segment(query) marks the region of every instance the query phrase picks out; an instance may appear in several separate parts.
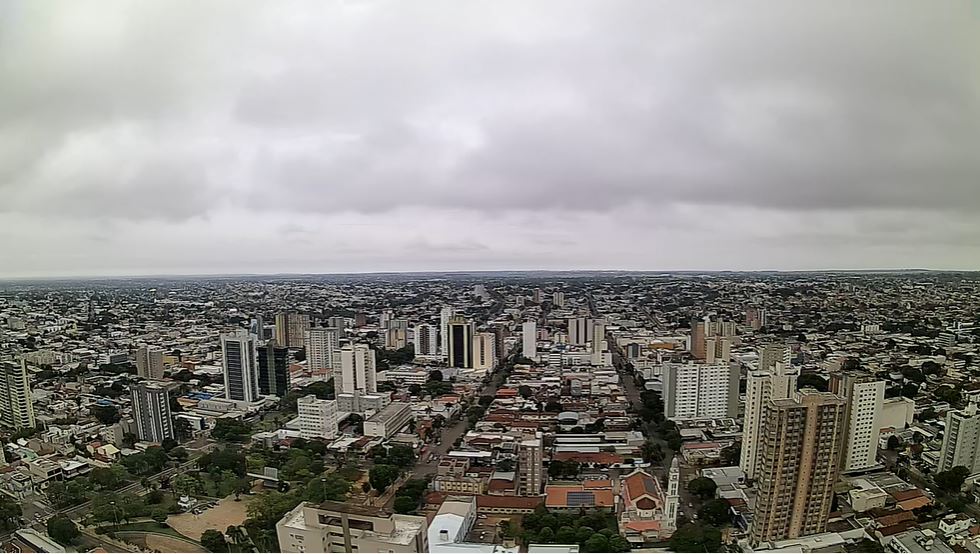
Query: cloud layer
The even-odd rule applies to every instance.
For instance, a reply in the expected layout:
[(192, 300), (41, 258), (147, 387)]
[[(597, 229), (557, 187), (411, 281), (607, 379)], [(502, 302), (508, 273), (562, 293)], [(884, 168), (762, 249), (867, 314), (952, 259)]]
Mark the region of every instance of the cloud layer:
[(9, 2), (0, 6), (0, 245), (3, 275), (554, 268), (695, 269), (902, 267), (976, 268), (980, 255), (980, 62), (980, 11), (972, 3), (866, 2), (855, 5), (743, 2), (731, 5), (703, 2), (560, 2), (166, 2), (93, 6), (83, 3)]

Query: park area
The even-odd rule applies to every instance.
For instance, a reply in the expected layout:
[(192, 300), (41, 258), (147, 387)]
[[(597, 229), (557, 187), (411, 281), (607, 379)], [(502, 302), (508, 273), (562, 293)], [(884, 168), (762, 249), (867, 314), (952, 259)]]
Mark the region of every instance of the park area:
[(170, 516), (167, 520), (168, 525), (182, 535), (198, 541), (201, 539), (201, 535), (208, 529), (213, 529), (223, 532), (230, 526), (241, 526), (247, 517), (247, 498), (237, 501), (232, 497), (228, 497), (221, 500), (214, 506), (204, 511), (200, 514), (189, 512)]

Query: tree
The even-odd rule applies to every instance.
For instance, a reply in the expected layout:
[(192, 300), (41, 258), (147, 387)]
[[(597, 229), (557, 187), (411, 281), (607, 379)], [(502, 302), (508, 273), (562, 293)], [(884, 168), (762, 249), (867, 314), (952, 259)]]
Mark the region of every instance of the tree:
[(179, 463), (183, 463), (187, 461), (189, 457), (189, 455), (186, 450), (182, 447), (177, 446), (168, 452), (170, 458)]
[(306, 490), (305, 497), (307, 501), (318, 503), (329, 500), (332, 501), (344, 501), (353, 484), (335, 471), (319, 479), (314, 479), (309, 485)]
[(736, 442), (731, 445), (722, 449), (720, 453), (721, 459), (721, 463), (726, 466), (731, 466), (738, 465), (740, 461), (741, 451), (741, 442)]
[(969, 469), (964, 466), (956, 466), (949, 470), (937, 473), (934, 477), (934, 481), (939, 488), (944, 491), (951, 494), (958, 493), (969, 474)]
[(428, 381), (435, 381), (440, 382), (444, 380), (443, 373), (439, 370), (431, 370), (428, 375)]
[(712, 525), (719, 526), (724, 526), (731, 523), (731, 517), (730, 506), (727, 501), (720, 499), (712, 499), (703, 504), (697, 512), (699, 518)]
[(901, 442), (899, 438), (895, 435), (890, 435), (887, 441), (887, 449), (893, 451), (898, 450), (901, 446)]
[(609, 540), (605, 535), (599, 534), (595, 534), (584, 543), (584, 552), (605, 552), (609, 551)]
[(955, 406), (960, 403), (962, 397), (959, 390), (944, 384), (936, 389), (933, 394), (937, 400), (943, 401)]
[(211, 552), (218, 553), (228, 552), (228, 544), (223, 533), (214, 529), (207, 529), (202, 535), (200, 541), (202, 546)]
[(20, 519), (23, 514), (21, 505), (8, 496), (4, 495), (0, 499), (0, 527), (4, 530), (9, 530), (17, 527)]
[(78, 528), (74, 522), (69, 518), (63, 515), (56, 515), (49, 519), (47, 523), (47, 529), (48, 535), (61, 544), (65, 546), (71, 545), (76, 538), (80, 535)]
[(496, 464), (496, 469), (503, 472), (509, 472), (514, 470), (515, 464), (514, 460), (510, 459), (503, 459)]
[(422, 389), (421, 385), (417, 384), (411, 384), (408, 388), (410, 394), (414, 396), (418, 396), (422, 393)]
[(885, 551), (880, 542), (870, 539), (864, 538), (855, 544), (850, 551), (852, 552), (869, 553), (880, 553)]
[(814, 373), (802, 373), (797, 380), (797, 390), (807, 387), (813, 388), (820, 392), (827, 392), (828, 388), (828, 384), (827, 380)]
[(907, 398), (911, 399), (915, 398), (919, 391), (919, 386), (915, 383), (910, 382), (904, 384), (901, 389), (901, 395)]
[(249, 436), (251, 432), (251, 427), (247, 424), (241, 421), (230, 418), (222, 418), (215, 421), (215, 425), (211, 432), (211, 436), (219, 440), (234, 442), (244, 442)]
[(545, 404), (544, 411), (551, 413), (557, 413), (563, 411), (563, 405), (558, 401), (554, 400), (550, 400)]
[(394, 512), (401, 514), (413, 514), (418, 507), (418, 501), (407, 496), (396, 496), (394, 503)]
[(151, 513), (151, 518), (159, 524), (163, 526), (168, 518), (168, 514), (166, 510), (162, 508), (155, 508)]
[(670, 539), (670, 549), (676, 552), (717, 552), (721, 545), (721, 534), (719, 529), (700, 523), (688, 523), (677, 529)]
[(165, 438), (161, 443), (161, 447), (164, 451), (168, 453), (179, 445), (179, 444), (175, 439), (171, 438)]
[(493, 403), (494, 399), (495, 399), (494, 396), (488, 395), (483, 395), (479, 397), (479, 401), (478, 401), (481, 406), (488, 406)]
[(628, 552), (631, 550), (631, 546), (628, 540), (624, 537), (618, 534), (609, 538), (608, 542), (609, 544), (607, 552)]
[(110, 425), (119, 421), (121, 417), (117, 408), (113, 404), (106, 405), (96, 404), (91, 410), (92, 415), (101, 423), (105, 425)]
[(520, 385), (518, 388), (518, 392), (521, 397), (527, 399), (532, 397), (534, 393), (532, 388), (527, 385)]
[(716, 484), (710, 479), (703, 477), (699, 477), (689, 482), (687, 488), (689, 492), (697, 496), (703, 500), (709, 499), (713, 497), (716, 489)]
[(235, 544), (241, 544), (246, 540), (247, 536), (243, 529), (239, 526), (235, 525), (229, 525), (226, 529), (225, 534), (229, 540), (230, 540)]
[(398, 468), (390, 465), (383, 464), (372, 467), (369, 473), (369, 481), (372, 487), (380, 492), (384, 491), (398, 478), (399, 472)]

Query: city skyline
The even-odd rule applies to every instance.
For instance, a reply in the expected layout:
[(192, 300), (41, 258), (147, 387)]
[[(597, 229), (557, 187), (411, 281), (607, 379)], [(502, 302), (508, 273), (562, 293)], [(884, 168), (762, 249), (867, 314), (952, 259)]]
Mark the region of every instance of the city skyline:
[(800, 270), (893, 268), (972, 269), (980, 255), (979, 163), (971, 150), (980, 140), (979, 19), (971, 3), (868, 2), (846, 7), (770, 3), (654, 5), (640, 2), (430, 3), (291, 3), (241, 8), (236, 3), (117, 5), (96, 15), (86, 6), (15, 2), (0, 7), (0, 64), (7, 77), (0, 86), (0, 278), (38, 277), (586, 269), (653, 270)]

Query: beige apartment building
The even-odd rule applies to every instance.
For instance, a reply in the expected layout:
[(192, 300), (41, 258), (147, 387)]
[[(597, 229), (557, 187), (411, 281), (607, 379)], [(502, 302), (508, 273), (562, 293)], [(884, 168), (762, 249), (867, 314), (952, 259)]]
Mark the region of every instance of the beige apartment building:
[(833, 497), (834, 486), (837, 481), (844, 433), (846, 401), (837, 395), (805, 389), (791, 398), (769, 400), (766, 408), (760, 434), (760, 458), (757, 470), (758, 495), (750, 536), (753, 545), (825, 532)]

